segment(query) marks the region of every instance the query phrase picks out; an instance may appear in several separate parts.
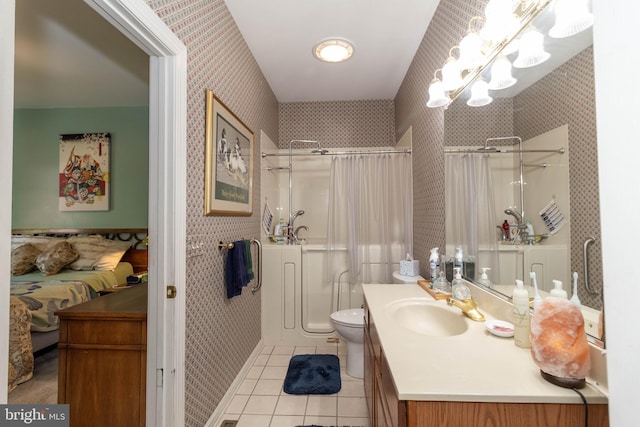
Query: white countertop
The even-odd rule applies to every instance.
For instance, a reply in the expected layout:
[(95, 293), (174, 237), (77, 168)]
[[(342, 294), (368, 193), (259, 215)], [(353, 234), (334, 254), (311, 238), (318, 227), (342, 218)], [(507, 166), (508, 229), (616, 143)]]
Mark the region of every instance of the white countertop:
[[(515, 346), (513, 338), (500, 338), (489, 333), (483, 322), (475, 322), (465, 317), (470, 328), (461, 335), (446, 337), (431, 337), (405, 328), (394, 321), (385, 309), (388, 304), (399, 299), (414, 298), (425, 298), (464, 316), (458, 308), (447, 306), (445, 300), (436, 301), (425, 291), (417, 285), (364, 284), (363, 288), (367, 305), (378, 332), (381, 343), (391, 371), (399, 399), (406, 400), (542, 403), (582, 403), (581, 398), (572, 390), (552, 385), (541, 377), (539, 369), (534, 363), (529, 350)], [(606, 397), (588, 384), (581, 391), (590, 403), (608, 403)], [(493, 318), (479, 306), (479, 310), (489, 319)]]

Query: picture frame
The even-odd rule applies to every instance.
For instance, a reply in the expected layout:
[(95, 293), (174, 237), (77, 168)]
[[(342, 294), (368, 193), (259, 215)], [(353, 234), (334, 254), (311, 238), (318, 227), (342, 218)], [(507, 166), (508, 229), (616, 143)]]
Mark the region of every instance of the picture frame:
[(84, 211), (108, 211), (110, 194), (110, 149), (111, 137), (110, 133), (86, 133), (82, 134), (59, 134), (58, 198), (59, 202), (59, 211), (65, 212)]
[(208, 216), (213, 215), (241, 215), (248, 216), (253, 213), (253, 203), (254, 133), (208, 88), (206, 94), (206, 130), (205, 135), (206, 143), (205, 166), (205, 193), (204, 214)]

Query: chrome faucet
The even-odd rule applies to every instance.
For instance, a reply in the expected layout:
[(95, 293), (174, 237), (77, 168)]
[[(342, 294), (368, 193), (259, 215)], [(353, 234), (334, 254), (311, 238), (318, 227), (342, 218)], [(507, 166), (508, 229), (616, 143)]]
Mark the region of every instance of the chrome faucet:
[(292, 235), (293, 241), (295, 244), (299, 244), (301, 240), (299, 238), (298, 234), (301, 228), (307, 231), (309, 230), (309, 227), (305, 225), (303, 225), (298, 227), (294, 230), (294, 231)]
[(513, 216), (516, 219), (518, 232), (513, 238), (512, 242), (515, 243), (517, 238), (520, 238), (521, 243), (528, 243), (528, 237), (527, 226), (524, 222), (523, 215), (510, 209), (506, 209), (504, 212), (505, 214)]
[(481, 322), (485, 321), (485, 317), (477, 308), (477, 302), (472, 298), (461, 300), (457, 299), (451, 298), (447, 298), (447, 303), (449, 306), (453, 306), (457, 307), (462, 310), (463, 314), (469, 318), (475, 321)]
[(294, 242), (297, 242), (297, 233), (294, 233), (294, 223), (297, 218), (298, 217), (304, 214), (306, 212), (303, 210), (298, 210), (290, 216), (289, 223), (287, 229), (287, 236), (288, 244), (294, 244)]

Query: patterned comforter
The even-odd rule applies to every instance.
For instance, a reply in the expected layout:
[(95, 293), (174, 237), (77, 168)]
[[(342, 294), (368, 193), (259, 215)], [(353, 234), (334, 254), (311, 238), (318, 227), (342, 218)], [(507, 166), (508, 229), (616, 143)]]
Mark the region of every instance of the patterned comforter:
[(41, 332), (48, 332), (59, 328), (59, 318), (53, 314), (58, 310), (90, 300), (91, 298), (89, 287), (84, 282), (78, 281), (71, 281), (49, 280), (44, 282), (32, 282), (12, 283), (10, 287), (10, 292), (12, 297), (16, 297), (24, 303), (30, 311), (32, 316), (31, 323), (31, 330)]
[(10, 297), (10, 317), (9, 350), (8, 385), (8, 392), (10, 392), (19, 384), (32, 378), (33, 374), (34, 360), (30, 331), (31, 313), (26, 304), (16, 297)]

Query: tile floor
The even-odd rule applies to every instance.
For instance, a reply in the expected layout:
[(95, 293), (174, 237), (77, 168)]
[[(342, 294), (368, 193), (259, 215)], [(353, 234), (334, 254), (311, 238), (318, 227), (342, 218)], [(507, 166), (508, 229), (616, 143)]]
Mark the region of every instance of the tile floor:
[[(238, 420), (237, 427), (294, 427), (300, 425), (345, 426), (369, 427), (368, 412), (364, 392), (363, 380), (351, 377), (345, 373), (346, 359), (346, 346), (342, 344), (328, 344), (327, 346), (309, 347), (265, 347), (257, 358), (226, 409), (223, 420)], [(342, 388), (338, 393), (330, 395), (287, 395), (282, 389), (290, 358), (297, 354), (337, 354), (340, 360)]]

